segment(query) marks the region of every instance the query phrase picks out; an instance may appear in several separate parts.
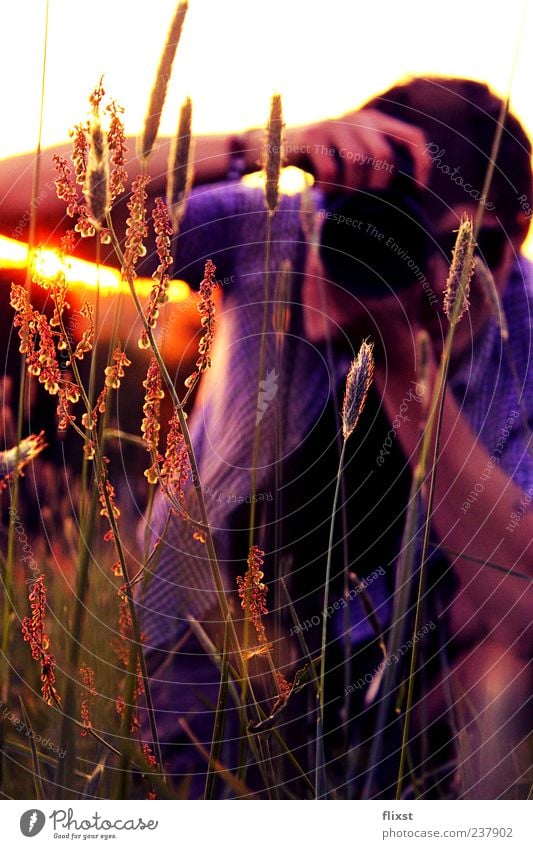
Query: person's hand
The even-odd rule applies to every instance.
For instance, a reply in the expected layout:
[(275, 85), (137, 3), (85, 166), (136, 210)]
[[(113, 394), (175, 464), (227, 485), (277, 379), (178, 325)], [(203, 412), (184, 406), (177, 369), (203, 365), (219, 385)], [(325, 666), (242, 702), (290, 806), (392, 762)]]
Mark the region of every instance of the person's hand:
[(417, 127), (391, 117), (375, 109), (364, 109), (348, 113), (340, 118), (300, 127), (287, 128), (285, 135), (286, 162), (311, 169), (318, 185), (327, 193), (341, 189), (352, 190), (363, 186), (373, 189), (382, 189), (388, 186), (396, 171), (396, 159), (393, 145), (405, 148), (413, 161), (415, 181), (426, 185), (430, 164), (424, 133)]

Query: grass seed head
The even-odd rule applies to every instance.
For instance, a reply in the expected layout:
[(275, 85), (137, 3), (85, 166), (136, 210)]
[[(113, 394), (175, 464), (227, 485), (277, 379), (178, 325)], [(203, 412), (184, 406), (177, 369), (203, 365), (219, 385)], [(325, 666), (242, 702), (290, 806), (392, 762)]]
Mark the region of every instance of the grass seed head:
[(172, 143), (169, 158), (167, 190), (167, 203), (174, 231), (177, 230), (185, 212), (186, 203), (193, 181), (191, 129), (192, 125), (192, 101), (187, 97), (181, 108), (177, 133)]
[(151, 94), (143, 131), (139, 145), (139, 157), (146, 162), (151, 154), (158, 132), (163, 107), (175, 57), (189, 3), (185, 1), (179, 3), (173, 18), (161, 56), (155, 81)]
[(272, 96), (270, 113), (266, 136), (266, 149), (264, 157), (264, 166), (266, 178), (265, 190), (267, 207), (272, 214), (279, 204), (279, 184), (282, 161), (282, 136), (283, 128), (282, 103), (280, 93)]
[(444, 301), (444, 311), (450, 322), (455, 324), (459, 322), (469, 305), (469, 297), (470, 281), (474, 271), (474, 251), (473, 222), (470, 216), (464, 213), (461, 220), (456, 240), (446, 285)]
[(361, 345), (358, 355), (353, 361), (348, 373), (342, 411), (342, 420), (343, 436), (345, 440), (353, 433), (365, 403), (368, 391), (372, 381), (374, 370), (373, 345), (365, 340)]
[(85, 199), (93, 222), (100, 228), (104, 222), (110, 209), (111, 200), (109, 186), (109, 157), (107, 145), (107, 140), (98, 116), (94, 115), (91, 122), (88, 158), (84, 190)]

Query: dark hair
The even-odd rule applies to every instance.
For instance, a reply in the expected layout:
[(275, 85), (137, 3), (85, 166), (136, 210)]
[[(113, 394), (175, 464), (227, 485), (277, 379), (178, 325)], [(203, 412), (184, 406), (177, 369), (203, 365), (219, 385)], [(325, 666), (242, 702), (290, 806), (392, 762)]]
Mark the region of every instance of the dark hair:
[[(491, 91), (487, 85), (467, 79), (434, 77), (430, 78), (415, 78), (395, 86), (366, 104), (396, 118), (418, 126), (424, 131), (434, 165), (430, 172), (429, 192), (425, 192), (425, 202), (429, 216), (441, 215), (447, 205), (459, 205), (465, 201), (466, 185), (460, 185), (459, 176), (470, 188), (472, 202), (477, 202), (476, 191), (480, 197), (503, 101)], [(497, 215), (508, 232), (515, 234), (520, 227), (518, 217), (525, 205), (530, 208), (532, 195), (531, 144), (525, 131), (516, 117), (508, 113), (505, 122), (490, 191), (485, 201), (486, 207)]]

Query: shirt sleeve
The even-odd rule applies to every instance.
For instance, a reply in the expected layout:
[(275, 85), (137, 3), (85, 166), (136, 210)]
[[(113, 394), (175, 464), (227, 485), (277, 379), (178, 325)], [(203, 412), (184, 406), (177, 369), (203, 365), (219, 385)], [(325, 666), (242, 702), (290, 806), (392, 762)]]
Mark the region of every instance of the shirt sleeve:
[[(205, 262), (210, 258), (223, 274), (234, 265), (236, 248), (239, 243), (240, 224), (245, 204), (250, 203), (250, 199), (239, 184), (226, 181), (199, 187), (193, 190), (188, 200), (185, 214), (181, 223), (178, 236), (172, 240), (176, 257), (171, 277), (185, 280), (194, 289), (198, 289), (204, 274)], [(153, 237), (150, 235), (147, 247), (147, 254), (138, 270), (144, 276), (151, 276), (158, 263)]]

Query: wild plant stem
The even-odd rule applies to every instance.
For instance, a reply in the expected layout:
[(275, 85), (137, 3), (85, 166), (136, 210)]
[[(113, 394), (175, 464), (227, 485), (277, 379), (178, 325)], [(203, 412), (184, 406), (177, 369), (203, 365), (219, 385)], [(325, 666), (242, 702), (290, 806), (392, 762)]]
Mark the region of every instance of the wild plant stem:
[(340, 492), (346, 446), (347, 440), (344, 438), (340, 455), (330, 525), (326, 570), (324, 582), (324, 599), (322, 613), (322, 626), (319, 683), (317, 723), (316, 754), (316, 774), (315, 791), (318, 799), (319, 772), (322, 768), (319, 758), (320, 754), (320, 748), (323, 739), (324, 721), (324, 696), (326, 661), (327, 631), (327, 614), (329, 599), (329, 591), (335, 522), (339, 492)]
[[(105, 505), (108, 521), (113, 535), (113, 539), (124, 580), (123, 592), (126, 597), (131, 617), (135, 648), (139, 661), (150, 727), (155, 753), (160, 769), (163, 769), (162, 756), (158, 737), (154, 706), (151, 698), (150, 685), (142, 643), (142, 635), (133, 596), (133, 592), (126, 560), (112, 502), (107, 487), (109, 480), (105, 463), (98, 436), (95, 434), (93, 441), (94, 449), (94, 464), (96, 472), (96, 476)], [(89, 399), (85, 390), (66, 330), (61, 315), (60, 324), (67, 346), (71, 367), (90, 421), (92, 413)]]
[[(205, 534), (208, 557), (217, 593), (217, 598), (224, 620), (229, 622), (230, 632), (234, 648), (237, 654), (244, 677), (248, 678), (244, 660), (227, 599), (209, 523), (205, 501), (195, 454), (184, 410), (172, 380), (160, 352), (151, 327), (147, 322), (132, 279), (128, 275), (126, 279), (139, 317), (149, 340), (151, 349), (156, 360), (177, 414), (187, 450), (191, 467), (191, 475)], [(125, 260), (112, 223), (111, 217), (108, 216), (107, 223), (111, 236), (112, 243), (122, 267), (125, 268)]]
[[(263, 297), (264, 302), (260, 344), (257, 386), (257, 396), (256, 411), (259, 411), (259, 404), (261, 388), (261, 382), (264, 378), (264, 368), (266, 353), (266, 341), (268, 321), (269, 280), (271, 245), (271, 233), (273, 213), (267, 209), (265, 241), (265, 259)], [(256, 508), (255, 497), (257, 486), (257, 467), (259, 459), (260, 431), (260, 421), (256, 415), (252, 452), (251, 470), (249, 534), (248, 549), (250, 550), (254, 544), (256, 530), (255, 525)], [(251, 568), (249, 566), (246, 585), (249, 588), (245, 595), (245, 612), (243, 628), (243, 650), (247, 651), (249, 644), (249, 616), (251, 577)]]
[[(47, 58), (49, 13), (50, 0), (46, 0), (44, 18), (42, 72), (37, 142), (33, 167), (28, 240), (28, 250), (25, 283), (26, 290), (30, 291), (38, 207), (37, 198), (39, 191), (41, 168), (41, 155)], [(0, 695), (4, 704), (8, 703), (10, 684), (10, 666), (7, 660), (10, 636), (10, 618), (13, 607), (12, 599), (15, 546), (15, 519), (9, 522), (8, 534), (7, 559), (3, 582), (3, 591), (4, 599), (0, 651)], [(17, 453), (15, 460), (15, 469), (18, 465), (18, 449), (22, 436), (24, 413), (24, 404), (26, 388), (26, 372), (24, 359), (21, 359), (16, 439)], [(11, 503), (16, 515), (18, 510), (19, 482), (18, 474), (15, 473), (11, 499)], [(3, 720), (0, 724), (0, 789), (3, 782), (3, 733), (4, 725)]]

